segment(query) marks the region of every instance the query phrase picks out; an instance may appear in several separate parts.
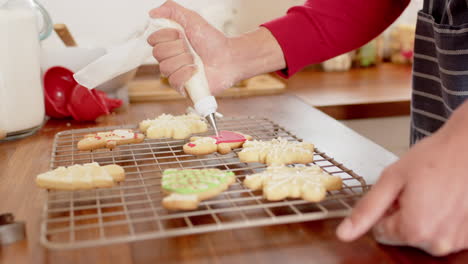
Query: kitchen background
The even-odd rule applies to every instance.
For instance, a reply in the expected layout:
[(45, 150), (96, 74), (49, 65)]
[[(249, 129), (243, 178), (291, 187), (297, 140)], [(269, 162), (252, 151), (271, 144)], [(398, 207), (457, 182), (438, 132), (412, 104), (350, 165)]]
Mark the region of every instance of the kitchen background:
[[(67, 25), (79, 46), (84, 47), (100, 47), (109, 48), (122, 42), (129, 37), (139, 32), (145, 25), (148, 10), (158, 6), (165, 1), (159, 0), (141, 0), (137, 1), (125, 0), (82, 0), (78, 1), (48, 0), (41, 0), (43, 4), (51, 15), (54, 23), (63, 23)], [(198, 12), (215, 26), (229, 35), (236, 35), (253, 29), (263, 22), (273, 19), (282, 15), (292, 6), (303, 3), (303, 0), (284, 0), (280, 1), (262, 0), (178, 0), (179, 3)], [(398, 155), (404, 153), (408, 148), (409, 116), (348, 120), (342, 122), (353, 129)], [(414, 24), (416, 20), (416, 14), (422, 5), (423, 0), (413, 0), (408, 8), (397, 21), (394, 26), (398, 24)], [(54, 34), (42, 43), (43, 50), (52, 50), (63, 46), (62, 41)], [(149, 58), (146, 63), (151, 64), (153, 60)]]
[[(41, 0), (40, 2), (46, 7), (55, 23), (66, 23), (80, 45), (93, 47), (98, 46), (108, 47), (122, 41), (143, 27), (146, 21), (148, 10), (158, 6), (165, 1), (159, 0), (82, 0), (78, 1), (60, 0)], [(177, 2), (198, 12), (214, 25), (228, 34), (236, 34), (248, 31), (255, 28), (261, 23), (282, 15), (292, 6), (304, 3), (304, 0), (197, 0), (178, 0)], [(417, 11), (422, 5), (422, 0), (412, 0), (410, 6), (396, 23), (407, 23), (415, 21)], [(55, 35), (42, 43), (46, 46), (62, 45)]]

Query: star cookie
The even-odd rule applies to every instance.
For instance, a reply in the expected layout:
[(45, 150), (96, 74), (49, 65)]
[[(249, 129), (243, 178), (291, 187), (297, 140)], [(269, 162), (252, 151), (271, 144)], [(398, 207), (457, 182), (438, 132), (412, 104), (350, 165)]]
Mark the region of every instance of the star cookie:
[(110, 187), (114, 186), (116, 182), (125, 181), (125, 171), (121, 166), (115, 165), (111, 165), (101, 166), (97, 163), (88, 163), (90, 164), (79, 165), (75, 165), (67, 167), (59, 167), (51, 171), (40, 174), (36, 177), (36, 184), (40, 187), (49, 189), (66, 190), (74, 190), (98, 188)]
[(243, 150), (238, 153), (239, 159), (243, 162), (257, 162), (269, 165), (278, 165), (298, 163), (305, 164), (309, 163), (313, 161), (313, 157), (314, 145), (309, 143), (299, 142), (291, 142), (282, 138), (278, 138), (270, 141), (256, 141), (258, 140), (244, 142)]
[(342, 189), (342, 180), (340, 177), (331, 175), (323, 171), (319, 166), (313, 165), (314, 166), (300, 167), (293, 167), (277, 166), (269, 167), (263, 172), (246, 176), (246, 177), (243, 183), (247, 188), (254, 190), (263, 190), (263, 196), (270, 201), (276, 201), (288, 198), (301, 198), (304, 200), (312, 202), (317, 202), (323, 200), (326, 196), (327, 191)]
[(144, 141), (145, 136), (140, 133), (134, 133), (133, 130), (127, 129), (119, 129), (111, 131), (105, 132), (100, 132), (92, 134), (85, 135), (83, 139), (78, 142), (77, 147), (78, 149), (83, 151), (88, 150), (93, 150), (103, 148), (107, 148), (112, 149), (119, 145), (135, 143), (140, 143)]
[(190, 142), (184, 145), (183, 149), (186, 154), (197, 155), (205, 155), (217, 152), (221, 154), (225, 154), (230, 153), (233, 149), (242, 147), (247, 140), (251, 140), (253, 137), (238, 132), (224, 131), (220, 131), (219, 136), (203, 137), (191, 137)]
[(153, 139), (165, 138), (182, 139), (188, 138), (191, 134), (198, 133), (206, 132), (208, 129), (207, 125), (203, 118), (195, 114), (191, 114), (175, 116), (168, 114), (163, 114), (156, 118), (152, 120), (150, 119), (142, 121), (139, 126), (140, 130), (144, 132), (148, 138)]
[(162, 187), (164, 192), (168, 194), (162, 201), (163, 207), (170, 210), (192, 210), (196, 209), (201, 201), (214, 197), (226, 190), (229, 186), (235, 182), (235, 176), (234, 172), (222, 171), (218, 169), (187, 169), (183, 170), (173, 169), (169, 169), (164, 171), (162, 179)]

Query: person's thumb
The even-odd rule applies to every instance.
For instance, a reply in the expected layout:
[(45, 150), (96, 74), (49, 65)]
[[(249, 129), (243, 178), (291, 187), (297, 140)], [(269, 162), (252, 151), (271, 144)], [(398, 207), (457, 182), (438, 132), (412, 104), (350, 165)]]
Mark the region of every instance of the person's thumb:
[(387, 209), (391, 206), (398, 196), (404, 184), (403, 179), (396, 170), (389, 166), (378, 181), (366, 195), (357, 203), (350, 216), (343, 220), (337, 229), (337, 237), (343, 241), (353, 241), (365, 233), (383, 216)]
[(178, 23), (185, 27), (185, 26), (187, 22), (187, 16), (190, 12), (191, 11), (178, 4), (172, 0), (167, 0), (166, 2), (159, 7), (152, 9), (149, 13), (150, 17), (153, 18), (165, 18), (173, 20)]

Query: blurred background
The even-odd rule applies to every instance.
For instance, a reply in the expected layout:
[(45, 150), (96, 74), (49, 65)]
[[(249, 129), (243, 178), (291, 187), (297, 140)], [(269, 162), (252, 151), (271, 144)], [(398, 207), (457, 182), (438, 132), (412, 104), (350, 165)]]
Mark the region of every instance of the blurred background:
[[(163, 0), (82, 0), (78, 1), (58, 0), (40, 0), (49, 12), (54, 22), (59, 23), (65, 23), (81, 46), (91, 47), (100, 46), (108, 47), (120, 42), (142, 28), (146, 22), (148, 10), (158, 6), (164, 2)], [(264, 0), (176, 0), (181, 4), (198, 12), (219, 29), (230, 35), (242, 33), (253, 29), (262, 23), (283, 15), (292, 6), (304, 3), (304, 0), (282, 0), (278, 1)], [(422, 5), (422, 0), (412, 0), (410, 6), (396, 23), (414, 23), (416, 19), (416, 14)], [(63, 45), (57, 37), (53, 36), (42, 43), (44, 47)]]

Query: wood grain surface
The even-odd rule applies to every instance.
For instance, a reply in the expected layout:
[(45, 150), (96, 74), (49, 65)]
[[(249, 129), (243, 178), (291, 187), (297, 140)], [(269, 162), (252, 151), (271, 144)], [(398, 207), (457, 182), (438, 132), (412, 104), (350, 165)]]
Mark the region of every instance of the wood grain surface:
[[(21, 140), (0, 143), (0, 212), (13, 212), (18, 220), (27, 221), (27, 239), (8, 246), (0, 247), (0, 263), (16, 264), (27, 263), (98, 263), (102, 264), (137, 263), (266, 263), (321, 263), (468, 263), (468, 253), (461, 253), (442, 258), (434, 258), (418, 250), (409, 248), (381, 246), (374, 241), (371, 235), (367, 235), (352, 243), (343, 243), (337, 240), (334, 232), (341, 219), (226, 231), (166, 239), (155, 240), (76, 250), (52, 251), (44, 248), (38, 243), (40, 215), (46, 192), (36, 187), (34, 181), (35, 175), (48, 169), (54, 135), (58, 132), (74, 128), (130, 124), (163, 113), (182, 113), (188, 103), (181, 101), (174, 102), (133, 104), (126, 111), (108, 116), (95, 123), (80, 123), (69, 120), (49, 120), (37, 134)], [(285, 127), (304, 139), (316, 143), (323, 150), (370, 181), (375, 180), (381, 170), (395, 159), (392, 154), (353, 132), (337, 122), (292, 96), (282, 95), (242, 99), (224, 99), (219, 101), (221, 111), (225, 116), (248, 115), (265, 116)]]
[(408, 115), (410, 110), (411, 88), (411, 66), (407, 65), (400, 65), (385, 63), (376, 67), (355, 69), (345, 72), (336, 72), (306, 71), (299, 72), (286, 82), (288, 87), (287, 92), (299, 97), (309, 104), (330, 115), (337, 119), (348, 119)]

